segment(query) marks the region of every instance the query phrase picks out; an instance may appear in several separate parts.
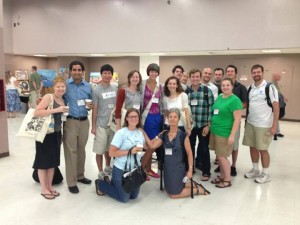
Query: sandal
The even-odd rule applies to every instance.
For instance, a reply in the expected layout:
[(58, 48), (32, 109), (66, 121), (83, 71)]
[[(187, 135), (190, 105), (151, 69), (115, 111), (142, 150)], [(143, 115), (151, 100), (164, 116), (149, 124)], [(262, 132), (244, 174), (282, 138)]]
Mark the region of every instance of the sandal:
[(98, 180), (95, 180), (96, 194), (100, 196), (104, 196), (106, 194), (102, 192), (101, 192), (98, 187), (99, 187), (99, 185), (100, 179), (96, 179)]
[[(202, 184), (198, 183), (193, 180), (192, 179), (192, 184), (194, 184), (197, 190), (196, 195), (210, 195), (210, 193)], [(202, 188), (203, 192), (200, 192), (200, 188)], [(193, 188), (193, 185), (192, 186)]]
[(56, 197), (60, 196), (60, 193), (55, 190), (51, 190), (53, 191), (50, 191), (52, 195)]
[(218, 159), (216, 158), (214, 162), (215, 165), (218, 165), (219, 163)]
[(54, 199), (56, 197), (52, 194), (45, 194), (41, 193), (41, 194), (45, 199), (50, 200)]
[(201, 181), (205, 181), (204, 182), (209, 180), (210, 178), (210, 176), (203, 174), (201, 180)]
[(223, 181), (215, 185), (216, 187), (220, 188), (224, 188), (231, 187), (232, 186), (231, 181), (224, 181), (223, 179)]
[(213, 184), (218, 184), (224, 181), (223, 180), (221, 177), (218, 177), (214, 179), (210, 182)]

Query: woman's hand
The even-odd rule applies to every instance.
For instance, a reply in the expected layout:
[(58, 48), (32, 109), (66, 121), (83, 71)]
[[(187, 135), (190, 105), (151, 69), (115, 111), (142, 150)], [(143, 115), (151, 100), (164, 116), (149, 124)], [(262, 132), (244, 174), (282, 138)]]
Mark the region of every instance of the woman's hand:
[(70, 109), (66, 106), (59, 106), (59, 107), (55, 109), (57, 113), (62, 113), (70, 111), (68, 110)]
[(209, 132), (209, 126), (205, 126), (203, 129), (202, 134), (206, 136)]
[(133, 147), (131, 151), (133, 155), (134, 154), (138, 154), (136, 153), (143, 151), (143, 147), (141, 146), (137, 146)]
[(188, 128), (186, 132), (188, 137), (191, 135), (191, 128)]

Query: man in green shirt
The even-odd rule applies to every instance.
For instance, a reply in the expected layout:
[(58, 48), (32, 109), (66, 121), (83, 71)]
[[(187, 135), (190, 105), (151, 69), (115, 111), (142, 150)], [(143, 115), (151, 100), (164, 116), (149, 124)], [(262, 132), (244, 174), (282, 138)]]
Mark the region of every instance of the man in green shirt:
[(37, 68), (36, 66), (32, 66), (32, 74), (31, 74), (29, 79), (30, 93), (30, 102), (31, 108), (36, 108), (36, 101), (40, 96), (41, 91), (43, 86), (42, 78), (41, 77), (37, 72)]

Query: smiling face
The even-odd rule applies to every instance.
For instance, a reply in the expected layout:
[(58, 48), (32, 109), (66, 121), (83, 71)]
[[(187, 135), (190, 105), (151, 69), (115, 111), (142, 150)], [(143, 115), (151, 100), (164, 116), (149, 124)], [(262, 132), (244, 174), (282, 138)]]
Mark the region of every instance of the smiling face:
[(150, 71), (149, 72), (149, 78), (153, 80), (157, 80), (156, 79), (159, 75), (160, 74), (156, 71), (152, 70)]
[(103, 83), (108, 84), (109, 84), (112, 78), (112, 74), (111, 71), (107, 71), (105, 70), (103, 71), (102, 71), (101, 75), (102, 81)]
[(216, 70), (214, 73), (214, 77), (215, 81), (219, 83), (219, 81), (220, 83), (223, 77), (223, 73), (222, 70)]
[(226, 69), (226, 76), (231, 79), (232, 79), (232, 80), (234, 83), (236, 79), (236, 75), (235, 68), (229, 67)]
[(137, 112), (133, 111), (131, 112), (127, 115), (126, 119), (128, 123), (128, 126), (131, 127), (136, 127), (138, 125), (139, 121), (139, 114)]
[(221, 89), (223, 93), (223, 94), (227, 95), (231, 95), (232, 93), (233, 86), (231, 82), (228, 80), (223, 80), (221, 83)]
[(136, 86), (138, 85), (140, 81), (140, 77), (138, 72), (136, 72), (131, 76), (130, 80), (130, 84), (132, 84)]
[(81, 82), (83, 75), (83, 71), (80, 65), (74, 65), (72, 66), (71, 75), (75, 83), (77, 83)]
[(172, 112), (170, 113), (169, 113), (167, 117), (169, 125), (172, 126), (178, 126), (179, 118), (179, 117), (176, 112)]
[(258, 83), (262, 81), (263, 79), (263, 73), (261, 68), (254, 68), (253, 70), (252, 68), (251, 74), (254, 81)]
[(192, 74), (191, 74), (190, 78), (191, 82), (191, 84), (195, 86), (200, 84), (201, 78), (200, 72), (196, 72)]
[(180, 80), (182, 82), (180, 83), (186, 84), (188, 80), (188, 77), (187, 73), (183, 73), (183, 74)]
[(66, 84), (63, 82), (57, 82), (53, 87), (55, 95), (59, 97), (61, 97), (65, 94), (66, 90)]
[(210, 68), (205, 68), (203, 71), (202, 75), (202, 79), (204, 83), (206, 83), (210, 82), (210, 81), (212, 77), (212, 69)]
[(173, 74), (175, 76), (179, 79), (181, 79), (182, 75), (183, 75), (183, 71), (179, 68), (176, 68)]
[(171, 92), (176, 92), (176, 90), (178, 86), (176, 79), (170, 79), (167, 84), (167, 86), (170, 92), (173, 93)]

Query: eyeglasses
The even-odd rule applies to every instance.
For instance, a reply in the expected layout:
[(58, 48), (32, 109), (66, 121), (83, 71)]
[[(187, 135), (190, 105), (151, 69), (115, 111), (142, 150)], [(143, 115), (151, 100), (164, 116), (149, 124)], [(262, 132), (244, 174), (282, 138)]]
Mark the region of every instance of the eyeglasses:
[(127, 116), (128, 119), (138, 119), (140, 117), (137, 115), (133, 116)]

